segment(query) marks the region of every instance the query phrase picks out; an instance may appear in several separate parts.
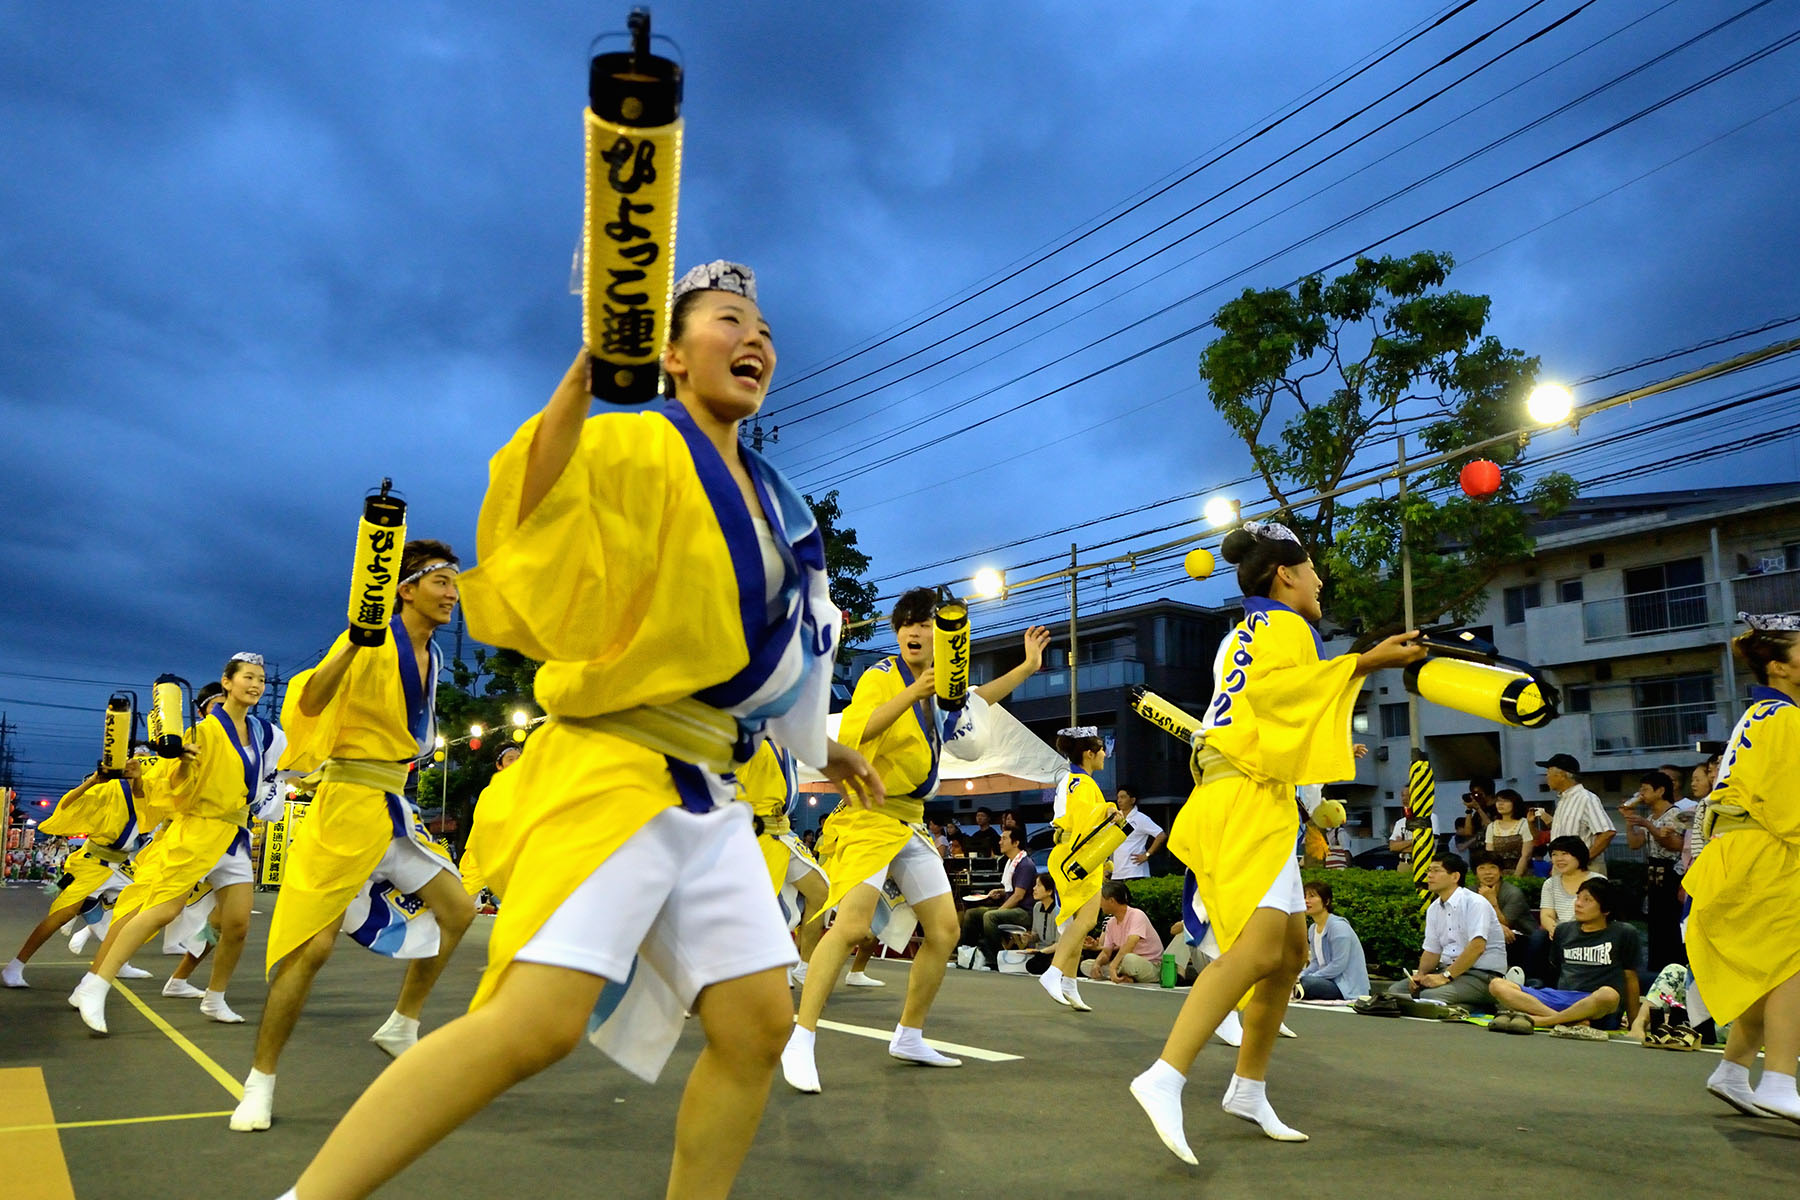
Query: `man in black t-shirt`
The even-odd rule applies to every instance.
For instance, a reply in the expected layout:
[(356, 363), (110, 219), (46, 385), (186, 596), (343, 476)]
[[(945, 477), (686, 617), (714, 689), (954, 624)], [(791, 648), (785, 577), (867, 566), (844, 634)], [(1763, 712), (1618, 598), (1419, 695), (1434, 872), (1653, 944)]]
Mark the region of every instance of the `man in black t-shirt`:
[(1492, 1026), (1506, 1032), (1528, 1033), (1534, 1028), (1593, 1026), (1597, 1029), (1618, 1028), (1620, 1011), (1635, 1012), (1640, 994), (1636, 968), (1641, 956), (1642, 941), (1634, 925), (1610, 920), (1614, 904), (1612, 886), (1603, 877), (1592, 877), (1582, 883), (1575, 900), (1575, 921), (1560, 923), (1552, 934), (1551, 961), (1559, 967), (1558, 988), (1525, 987), (1510, 979), (1494, 979), (1489, 991), (1502, 1011)]

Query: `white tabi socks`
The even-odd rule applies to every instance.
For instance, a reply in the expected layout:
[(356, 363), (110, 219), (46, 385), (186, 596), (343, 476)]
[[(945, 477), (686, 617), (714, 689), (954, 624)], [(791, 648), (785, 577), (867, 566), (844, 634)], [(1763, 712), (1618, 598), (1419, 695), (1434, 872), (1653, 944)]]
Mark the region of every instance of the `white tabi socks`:
[(922, 1029), (897, 1025), (889, 1046), (890, 1055), (895, 1058), (920, 1065), (931, 1067), (953, 1068), (962, 1066), (961, 1060), (946, 1056), (929, 1046), (923, 1038)]
[(152, 973), (146, 970), (134, 966), (127, 962), (120, 967), (116, 978), (132, 980), (150, 978)]
[(206, 993), (201, 989), (191, 984), (184, 979), (179, 979), (172, 976), (165, 983), (161, 991), (163, 996), (173, 998), (196, 999), (203, 999)]
[(1759, 1108), (1757, 1095), (1750, 1085), (1748, 1068), (1742, 1065), (1722, 1060), (1709, 1077), (1706, 1086), (1708, 1092), (1748, 1116), (1759, 1117), (1769, 1115)]
[(1228, 1012), (1215, 1031), (1215, 1036), (1230, 1047), (1241, 1047), (1243, 1039), (1243, 1027), (1239, 1013), (1235, 1009)]
[(1152, 1066), (1132, 1081), (1129, 1090), (1151, 1121), (1156, 1132), (1165, 1146), (1182, 1161), (1197, 1166), (1197, 1161), (1185, 1138), (1182, 1105), (1182, 1093), (1186, 1080), (1183, 1074), (1159, 1058)]
[(1072, 1009), (1082, 1012), (1091, 1012), (1091, 1008), (1083, 1000), (1079, 992), (1077, 979), (1069, 976), (1064, 976), (1061, 982), (1061, 990), (1064, 1000)]
[(816, 1033), (796, 1024), (790, 1038), (781, 1055), (781, 1069), (785, 1081), (798, 1092), (817, 1095), (821, 1090), (814, 1054)]
[(106, 1000), (111, 986), (109, 982), (90, 971), (85, 974), (68, 998), (68, 1003), (78, 1011), (83, 1021), (93, 1032), (104, 1035), (108, 1033), (105, 1017)]
[(201, 1013), (214, 1021), (225, 1023), (244, 1023), (244, 1018), (230, 1009), (226, 1002), (225, 993), (208, 990), (204, 993), (200, 1006)]
[(1285, 1125), (1275, 1113), (1266, 1098), (1266, 1085), (1264, 1081), (1245, 1079), (1234, 1074), (1221, 1105), (1224, 1111), (1259, 1125), (1267, 1136), (1277, 1141), (1300, 1142), (1309, 1140), (1308, 1135)]
[(267, 1130), (271, 1125), (273, 1099), (276, 1077), (272, 1072), (267, 1074), (252, 1068), (244, 1083), (244, 1096), (230, 1118), (229, 1126), (231, 1130), (242, 1132)]
[(23, 972), (25, 965), (20, 959), (14, 957), (0, 972), (0, 985), (9, 988), (28, 988), (29, 984), (25, 981)]
[(1796, 1087), (1796, 1077), (1791, 1074), (1782, 1074), (1765, 1068), (1754, 1093), (1756, 1106), (1767, 1114), (1800, 1123), (1800, 1093)]
[(397, 1058), (417, 1043), (420, 1024), (418, 1019), (405, 1017), (395, 1010), (383, 1025), (369, 1039), (392, 1057)]
[(1066, 1006), (1070, 1003), (1064, 994), (1062, 984), (1066, 977), (1058, 967), (1051, 966), (1038, 978), (1040, 985), (1057, 1004)]

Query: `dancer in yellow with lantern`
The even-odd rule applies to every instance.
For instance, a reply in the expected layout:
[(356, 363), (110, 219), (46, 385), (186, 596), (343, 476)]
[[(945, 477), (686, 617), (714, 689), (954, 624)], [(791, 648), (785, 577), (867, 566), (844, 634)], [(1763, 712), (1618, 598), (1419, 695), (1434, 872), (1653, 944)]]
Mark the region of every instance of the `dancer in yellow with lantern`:
[(231, 1024), (243, 1021), (225, 1002), (225, 990), (240, 957), (251, 914), (252, 884), (248, 828), (253, 808), (263, 797), (281, 747), (280, 730), (250, 712), (265, 690), (261, 656), (239, 653), (226, 664), (220, 679), (224, 699), (185, 733), (179, 758), (161, 760), (144, 774), (149, 806), (173, 814), (137, 859), (137, 879), (119, 895), (112, 925), (89, 972), (68, 999), (91, 1030), (106, 1034), (105, 1007), (111, 984), (133, 953), (182, 913), (196, 884), (211, 885), (221, 935), (213, 955), (211, 979), (200, 1010), (211, 1019)]
[[(25, 989), (24, 968), (36, 951), (68, 921), (117, 896), (130, 883), (129, 864), (150, 838), (150, 817), (143, 780), (144, 760), (129, 757), (117, 776), (109, 777), (97, 769), (62, 797), (52, 815), (40, 822), (39, 833), (57, 836), (86, 835), (85, 845), (67, 857), (50, 911), (28, 936), (15, 958), (0, 971), (0, 986)], [(118, 969), (121, 978), (148, 978), (150, 973), (124, 964)]]
[(504, 900), (490, 934), (488, 965), (468, 1014), (434, 1032), (387, 1068), (344, 1118), (293, 1190), (303, 1200), (365, 1197), (504, 1091), (569, 1054), (598, 1020), (593, 1040), (640, 1078), (656, 1078), (691, 1009), (706, 1038), (680, 1104), (668, 1195), (702, 1199), (726, 1196), (755, 1134), (793, 1011), (784, 971), (795, 959), (745, 807), (736, 803), (732, 777), (767, 735), (871, 803), (881, 799), (880, 780), (859, 755), (827, 740), (826, 717), (841, 614), (828, 595), (823, 536), (803, 500), (770, 464), (738, 441), (738, 423), (761, 407), (777, 358), (748, 267), (718, 261), (688, 272), (677, 288), (664, 364), (675, 396), (657, 409), (589, 416), (589, 355), (584, 348), (549, 401), (493, 459), (478, 529), (480, 564), (461, 581), (472, 634), (539, 660), (535, 696), (549, 718), (490, 787), (471, 838), (481, 866)]
[[(271, 1125), (278, 1061), (353, 903), (366, 893), (368, 918), (350, 923), (353, 938), (375, 952), (410, 959), (393, 1012), (369, 1040), (396, 1058), (416, 1043), (423, 1005), (475, 914), (450, 858), (426, 832), (404, 793), (413, 763), (432, 752), (436, 739), (435, 698), (441, 658), (432, 635), (452, 618), (458, 600), (456, 555), (446, 543), (422, 538), (404, 543), (398, 556), (394, 597), (399, 605), (378, 645), (352, 631), (340, 634), (319, 665), (291, 679), (282, 713), (290, 744), (282, 766), (304, 772), (315, 793), (289, 849), (270, 927), (265, 964), (274, 976), (258, 1029), (253, 1065), (229, 1127), (238, 1132), (262, 1131)], [(421, 903), (436, 931), (415, 917)]]
[[(1732, 1022), (1723, 1060), (1707, 1082), (1708, 1090), (1746, 1114), (1800, 1121), (1800, 1096), (1796, 1090), (1796, 1066), (1800, 1056), (1800, 787), (1800, 616), (1739, 614), (1750, 630), (1734, 640), (1733, 648), (1755, 676), (1749, 708), (1731, 733), (1705, 811), (1707, 843), (1683, 879), (1692, 904), (1684, 936), (1694, 979), (1715, 1022)], [(1748, 1073), (1760, 1048), (1765, 1069), (1753, 1090)]]
[(1246, 614), (1222, 643), (1215, 665), (1215, 695), (1203, 722), (1204, 742), (1193, 758), (1196, 786), (1174, 823), (1168, 847), (1190, 868), (1222, 954), (1196, 980), (1157, 1062), (1131, 1082), (1131, 1092), (1145, 1110), (1163, 1143), (1184, 1162), (1195, 1163), (1183, 1131), (1182, 1094), (1188, 1068), (1223, 1019), (1248, 997), (1235, 1073), (1222, 1101), (1224, 1111), (1257, 1124), (1276, 1140), (1301, 1141), (1307, 1136), (1281, 1122), (1265, 1097), (1265, 1069), (1305, 953), (1304, 897), (1295, 856), (1295, 790), (1298, 785), (1337, 781), (1353, 774), (1351, 716), (1364, 676), (1375, 670), (1406, 665), (1425, 655), (1417, 630), (1396, 634), (1365, 653), (1324, 660), (1316, 632), (1321, 582), (1304, 547), (1288, 527), (1274, 522), (1247, 522), (1224, 539), (1222, 555), (1236, 566)]
[[(1101, 828), (1113, 820), (1118, 811), (1092, 777), (1103, 768), (1107, 754), (1096, 727), (1071, 727), (1057, 732), (1057, 750), (1070, 762), (1070, 772), (1055, 796), (1053, 823), (1056, 841), (1048, 865), (1059, 905), (1058, 938), (1050, 966), (1038, 979), (1052, 1000), (1081, 1012), (1092, 1011), (1079, 994), (1077, 977), (1084, 937), (1098, 921), (1100, 893), (1114, 841), (1100, 842), (1107, 831)], [(1107, 846), (1106, 856), (1078, 855), (1077, 842), (1092, 837), (1096, 847)]]
[[(818, 851), (832, 887), (824, 907), (838, 909), (833, 923), (814, 951), (792, 1036), (782, 1054), (783, 1077), (796, 1090), (814, 1094), (821, 1090), (815, 1058), (816, 1029), (844, 962), (870, 932), (884, 886), (891, 881), (915, 913), (924, 939), (910, 967), (905, 1006), (888, 1048), (891, 1057), (923, 1066), (958, 1067), (961, 1063), (925, 1044), (922, 1029), (960, 934), (948, 876), (924, 823), (923, 804), (937, 793), (940, 756), (946, 741), (974, 733), (970, 707), (945, 714), (935, 671), (936, 592), (917, 587), (900, 596), (889, 618), (901, 651), (865, 670), (840, 721), (839, 739), (866, 752), (882, 779), (887, 799), (871, 811), (844, 804), (827, 820)], [(1024, 636), (1025, 660), (1018, 668), (972, 691), (986, 703), (998, 703), (1040, 668), (1050, 634), (1044, 627), (1032, 627)]]
[(795, 895), (782, 901), (790, 926), (798, 926), (799, 963), (790, 971), (790, 980), (803, 985), (812, 953), (823, 932), (823, 922), (812, 919), (822, 912), (830, 884), (822, 866), (792, 831), (791, 816), (798, 798), (798, 775), (794, 757), (772, 740), (766, 740), (751, 761), (736, 773), (739, 798), (749, 804), (756, 823), (758, 837), (774, 891), (779, 897), (791, 886)]

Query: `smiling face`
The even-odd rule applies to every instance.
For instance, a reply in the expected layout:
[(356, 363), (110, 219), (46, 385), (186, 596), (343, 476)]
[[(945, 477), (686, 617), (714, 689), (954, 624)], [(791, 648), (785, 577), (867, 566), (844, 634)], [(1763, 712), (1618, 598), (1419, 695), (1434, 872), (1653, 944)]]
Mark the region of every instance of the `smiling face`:
[(411, 608), (435, 627), (447, 624), (452, 618), (459, 596), (456, 569), (447, 566), (426, 575), (414, 583), (401, 586), (397, 591), (402, 604)]
[(1489, 888), (1496, 887), (1502, 880), (1502, 871), (1498, 864), (1490, 861), (1484, 861), (1476, 866), (1476, 874), (1482, 885)]
[(1557, 875), (1562, 875), (1577, 868), (1576, 859), (1566, 851), (1562, 850), (1551, 851), (1550, 858), (1552, 872)]
[(1322, 582), (1311, 559), (1309, 558), (1296, 566), (1278, 567), (1270, 589), (1270, 598), (1288, 606), (1310, 621), (1318, 622), (1322, 616), (1320, 601)]
[(708, 290), (700, 293), (685, 307), (679, 337), (671, 340), (664, 354), (663, 367), (674, 383), (677, 398), (725, 425), (756, 414), (764, 401), (777, 361), (770, 328), (754, 302), (730, 292)]
[(230, 672), (221, 678), (226, 697), (244, 708), (253, 707), (260, 699), (265, 689), (265, 671), (261, 665), (244, 662), (232, 662)]

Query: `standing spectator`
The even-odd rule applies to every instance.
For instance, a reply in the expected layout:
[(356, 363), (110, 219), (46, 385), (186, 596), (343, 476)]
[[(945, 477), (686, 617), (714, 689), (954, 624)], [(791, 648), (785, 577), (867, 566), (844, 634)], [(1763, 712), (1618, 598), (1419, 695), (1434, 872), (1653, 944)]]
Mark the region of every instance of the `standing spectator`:
[(1703, 803), (1711, 788), (1710, 762), (1704, 762), (1695, 766), (1688, 774), (1687, 787), (1687, 794), (1676, 801), (1676, 807), (1692, 814)]
[(1592, 1023), (1594, 1030), (1581, 1035), (1606, 1040), (1598, 1030), (1618, 1028), (1620, 1011), (1636, 1012), (1640, 987), (1635, 970), (1642, 950), (1636, 928), (1626, 922), (1613, 922), (1614, 888), (1602, 877), (1591, 877), (1580, 885), (1575, 906), (1576, 919), (1559, 925), (1553, 937), (1553, 956), (1559, 967), (1557, 988), (1522, 987), (1510, 979), (1495, 979), (1489, 986), (1495, 1002), (1515, 1018), (1522, 1015), (1525, 1021), (1496, 1017), (1492, 1027), (1504, 1032), (1529, 1033), (1534, 1028), (1565, 1028)]
[(1333, 894), (1329, 883), (1309, 882), (1304, 885), (1310, 960), (1302, 970), (1296, 985), (1298, 997), (1310, 1000), (1346, 1000), (1359, 998), (1369, 993), (1369, 982), (1364, 951), (1359, 939), (1348, 921), (1332, 912)]
[(1487, 825), (1484, 836), (1485, 854), (1498, 860), (1504, 868), (1511, 867), (1514, 875), (1522, 877), (1528, 874), (1534, 839), (1530, 824), (1526, 817), (1523, 796), (1511, 788), (1499, 791), (1494, 797), (1494, 817)]
[(935, 819), (929, 819), (928, 823), (929, 831), (934, 845), (937, 849), (940, 857), (947, 856), (949, 849), (949, 842), (942, 823)]
[(1580, 783), (1580, 762), (1569, 754), (1557, 754), (1536, 764), (1546, 768), (1546, 786), (1558, 795), (1550, 831), (1552, 841), (1565, 835), (1582, 838), (1588, 849), (1588, 869), (1599, 875), (1606, 875), (1605, 852), (1616, 835), (1616, 829), (1598, 797)]
[(1410, 870), (1410, 855), (1411, 839), (1408, 827), (1408, 820), (1403, 810), (1402, 816), (1397, 820), (1390, 834), (1388, 845), (1389, 850), (1399, 856), (1398, 869), (1404, 872)]
[(808, 829), (802, 833), (801, 837), (802, 841), (810, 852), (816, 853), (816, 846), (820, 832), (816, 829)]
[(1558, 925), (1574, 920), (1574, 900), (1581, 884), (1591, 877), (1586, 843), (1580, 837), (1567, 836), (1551, 840), (1549, 848), (1551, 872), (1540, 893), (1540, 927), (1547, 936), (1552, 936)]
[(1508, 963), (1535, 977), (1543, 977), (1538, 967), (1549, 936), (1538, 927), (1530, 902), (1521, 890), (1503, 877), (1502, 858), (1487, 854), (1478, 860), (1475, 868), (1479, 895), (1493, 907), (1505, 938)]
[(1424, 879), (1434, 898), (1428, 906), (1422, 952), (1418, 969), (1407, 979), (1395, 982), (1389, 993), (1463, 1006), (1487, 1008), (1490, 1004), (1489, 983), (1507, 969), (1504, 935), (1494, 907), (1463, 885), (1468, 871), (1465, 861), (1453, 853), (1443, 852), (1434, 857)]
[(1697, 781), (1692, 786), (1693, 793), (1700, 803), (1692, 814), (1682, 853), (1677, 863), (1677, 874), (1685, 874), (1704, 845), (1705, 809), (1713, 786), (1718, 782), (1722, 756), (1714, 753), (1702, 767), (1695, 768), (1695, 780), (1704, 782), (1704, 790)]
[(1496, 795), (1494, 782), (1491, 778), (1478, 776), (1470, 779), (1468, 789), (1462, 797), (1468, 822), (1469, 835), (1477, 839), (1484, 838), (1486, 829), (1496, 816), (1495, 801)]
[(1098, 958), (1081, 962), (1080, 973), (1089, 978), (1105, 978), (1117, 982), (1152, 983), (1159, 979), (1163, 944), (1143, 910), (1130, 907), (1131, 892), (1124, 883), (1114, 880), (1102, 886), (1101, 909), (1108, 919), (1102, 935)]
[(998, 830), (992, 825), (992, 811), (985, 806), (977, 809), (975, 816), (976, 828), (968, 833), (967, 844), (972, 852), (979, 855), (996, 855), (1000, 853)]
[(1149, 861), (1163, 846), (1167, 838), (1165, 829), (1139, 807), (1139, 795), (1135, 785), (1123, 783), (1116, 789), (1115, 800), (1121, 814), (1131, 827), (1132, 832), (1114, 853), (1112, 875), (1114, 879), (1146, 878), (1150, 876)]
[(1015, 832), (1018, 841), (1022, 847), (1026, 842), (1026, 833), (1024, 824), (1016, 810), (1009, 810), (1002, 813), (1000, 819), (1000, 826), (1003, 831), (1010, 829)]
[(1001, 944), (1000, 924), (1027, 926), (1030, 920), (1028, 909), (1037, 871), (1013, 830), (1003, 830), (998, 835), (999, 847), (1007, 862), (1000, 887), (987, 893), (992, 904), (968, 908), (963, 915), (961, 945), (979, 945), (989, 970), (998, 970), (997, 955)]
[(1675, 790), (1664, 770), (1649, 772), (1641, 778), (1637, 797), (1622, 808), (1627, 825), (1628, 847), (1644, 850), (1647, 868), (1647, 906), (1650, 976), (1654, 977), (1667, 964), (1686, 961), (1681, 932), (1680, 877), (1676, 868), (1685, 841), (1688, 816), (1674, 805)]

